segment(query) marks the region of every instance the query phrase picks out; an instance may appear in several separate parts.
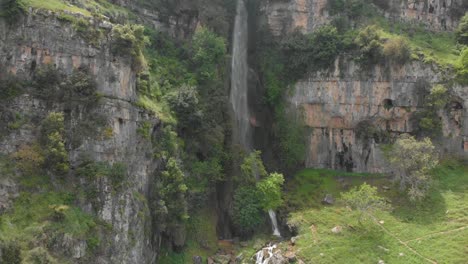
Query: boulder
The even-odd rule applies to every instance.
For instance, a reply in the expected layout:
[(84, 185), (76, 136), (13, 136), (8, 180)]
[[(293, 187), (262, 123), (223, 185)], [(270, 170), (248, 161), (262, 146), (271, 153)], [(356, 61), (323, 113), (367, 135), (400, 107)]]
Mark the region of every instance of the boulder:
[(338, 234), (342, 232), (342, 227), (340, 226), (335, 226), (335, 227), (331, 229), (331, 232), (335, 234)]
[(203, 262), (203, 260), (201, 256), (194, 256), (193, 259), (193, 264), (202, 264)]
[(323, 204), (332, 205), (334, 204), (334, 199), (332, 195), (330, 194), (325, 194), (327, 195), (323, 198), (322, 202)]

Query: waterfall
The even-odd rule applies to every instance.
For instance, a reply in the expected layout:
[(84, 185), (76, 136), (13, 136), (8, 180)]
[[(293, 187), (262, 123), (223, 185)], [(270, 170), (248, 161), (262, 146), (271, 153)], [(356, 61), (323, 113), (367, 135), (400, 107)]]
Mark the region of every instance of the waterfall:
[(259, 250), (255, 255), (255, 264), (267, 264), (271, 261), (270, 260), (274, 255), (274, 251), (277, 247), (277, 245), (271, 245), (270, 243), (270, 245), (266, 247)]
[(273, 235), (274, 235), (278, 237), (282, 237), (281, 236), (278, 226), (277, 219), (276, 215), (274, 211), (270, 209), (268, 212), (272, 223)]
[(247, 81), (248, 75), (247, 48), (248, 42), (248, 15), (244, 0), (238, 0), (237, 5), (237, 14), (236, 14), (233, 39), (232, 64), (231, 86), (230, 99), (233, 110), (235, 123), (234, 136), (235, 140), (247, 151), (251, 151), (250, 114), (248, 104), (248, 85)]
[[(232, 59), (230, 100), (234, 115), (234, 140), (243, 147), (245, 151), (249, 152), (252, 150), (251, 135), (250, 113), (248, 103), (248, 63), (247, 59), (248, 47), (248, 12), (244, 0), (238, 0), (233, 36), (233, 44)], [(276, 215), (273, 210), (269, 210), (269, 214), (272, 224), (274, 236), (281, 237), (278, 227)]]

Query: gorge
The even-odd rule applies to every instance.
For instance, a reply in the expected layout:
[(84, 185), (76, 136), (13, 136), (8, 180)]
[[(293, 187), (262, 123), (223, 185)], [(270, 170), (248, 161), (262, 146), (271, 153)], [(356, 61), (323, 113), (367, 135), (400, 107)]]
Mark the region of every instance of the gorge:
[[(462, 263), (467, 258), (468, 124), (468, 8), (465, 0), (347, 0), (48, 0), (0, 0), (0, 263), (220, 263)], [(364, 197), (369, 206), (356, 206), (356, 197)]]

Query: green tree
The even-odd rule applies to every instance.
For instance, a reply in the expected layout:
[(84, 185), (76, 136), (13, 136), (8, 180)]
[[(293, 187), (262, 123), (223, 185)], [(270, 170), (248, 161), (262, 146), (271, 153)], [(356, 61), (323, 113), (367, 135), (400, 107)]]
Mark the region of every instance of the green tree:
[(282, 174), (278, 173), (272, 173), (266, 178), (261, 180), (256, 184), (256, 188), (258, 192), (259, 200), (260, 205), (263, 210), (267, 211), (271, 209), (273, 210), (279, 208), (283, 204), (282, 195), (281, 189), (284, 182), (284, 178)]
[(187, 205), (185, 195), (187, 191), (187, 187), (184, 182), (185, 177), (177, 162), (175, 158), (170, 158), (167, 162), (165, 172), (164, 170), (161, 174), (159, 185), (159, 192), (160, 198), (166, 206), (168, 214), (168, 218), (169, 222), (179, 223), (184, 221), (188, 218), (187, 211)]
[(200, 27), (194, 34), (192, 47), (193, 53), (193, 60), (195, 65), (198, 78), (201, 82), (213, 80), (219, 75), (218, 69), (221, 68), (224, 63), (225, 56), (226, 52), (226, 46), (224, 38), (218, 36), (214, 33), (204, 27)]
[(263, 221), (262, 210), (259, 197), (258, 192), (256, 188), (252, 186), (244, 186), (238, 188), (235, 192), (233, 199), (233, 214), (232, 218), (234, 224), (241, 234), (245, 236), (249, 235), (255, 231), (259, 227)]
[(458, 42), (462, 44), (468, 45), (468, 11), (461, 19), (457, 28), (455, 32)]
[(420, 200), (425, 197), (430, 186), (431, 180), (431, 175), (430, 171), (438, 165), (438, 156), (430, 139), (426, 138), (420, 141), (416, 140), (414, 137), (404, 134), (397, 139), (389, 154), (389, 160), (395, 170), (395, 180), (400, 183), (400, 190), (406, 190), (411, 201)]
[(184, 85), (182, 87), (166, 96), (166, 99), (171, 107), (172, 111), (174, 111), (176, 115), (178, 121), (178, 125), (179, 131), (185, 132), (184, 131), (188, 130), (192, 133), (196, 132), (200, 128), (203, 116), (202, 110), (200, 109), (198, 92), (196, 88), (192, 86)]
[(358, 187), (354, 187), (354, 188), (347, 192), (342, 194), (342, 200), (349, 206), (353, 209), (359, 211), (359, 223), (362, 224), (362, 220), (371, 215), (376, 211), (380, 210), (384, 210), (388, 208), (384, 198), (380, 197), (378, 194), (377, 188), (367, 184), (366, 182)]

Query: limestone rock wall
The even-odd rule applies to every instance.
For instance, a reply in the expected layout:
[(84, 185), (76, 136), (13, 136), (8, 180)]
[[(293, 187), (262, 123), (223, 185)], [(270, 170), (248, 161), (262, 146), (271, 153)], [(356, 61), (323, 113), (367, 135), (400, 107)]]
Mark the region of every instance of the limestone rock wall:
[[(75, 123), (84, 117), (99, 114), (106, 117), (107, 124), (111, 129), (112, 135), (105, 137), (86, 137), (79, 146), (70, 150), (70, 158), (72, 169), (76, 166), (80, 155), (85, 154), (97, 161), (105, 161), (111, 163), (122, 162), (127, 165), (128, 173), (125, 188), (118, 192), (114, 191), (110, 183), (104, 179), (99, 179), (94, 182), (75, 182), (77, 188), (83, 188), (92, 183), (98, 190), (97, 204), (85, 199), (80, 202), (80, 206), (86, 211), (95, 215), (111, 227), (110, 236), (101, 237), (103, 248), (98, 257), (91, 263), (154, 263), (157, 255), (157, 235), (151, 231), (151, 216), (146, 202), (141, 197), (148, 197), (151, 179), (160, 162), (153, 159), (151, 144), (137, 133), (138, 123), (147, 121), (155, 127), (153, 131), (157, 133), (158, 118), (149, 114), (135, 106), (136, 96), (136, 74), (132, 68), (130, 59), (112, 55), (108, 28), (106, 35), (97, 46), (92, 46), (80, 37), (70, 24), (63, 23), (50, 13), (34, 11), (13, 25), (9, 25), (6, 21), (0, 19), (0, 73), (10, 72), (25, 80), (31, 79), (34, 69), (45, 64), (52, 64), (68, 75), (75, 69), (81, 66), (89, 68), (97, 83), (98, 91), (103, 97), (96, 109), (91, 112), (78, 112), (65, 122)], [(32, 120), (42, 120), (50, 111), (63, 111), (62, 106), (49, 104), (29, 94), (25, 94), (7, 103), (10, 110), (16, 111)], [(20, 146), (33, 142), (37, 137), (37, 129), (32, 122), (0, 139), (0, 154), (9, 154), (18, 150)], [(79, 263), (86, 250), (86, 243), (82, 241), (72, 241), (64, 239), (62, 244), (57, 245), (58, 249), (66, 252), (74, 262)], [(0, 183), (0, 197), (14, 197), (5, 195), (16, 189), (8, 179)]]
[[(464, 0), (377, 0), (373, 2), (384, 3), (379, 5), (382, 15), (395, 20), (399, 20), (426, 25), (429, 29), (441, 31), (446, 30), (453, 30), (457, 25), (459, 19), (468, 9), (468, 3)], [(330, 22), (331, 18), (328, 8), (329, 0), (263, 0), (261, 10), (264, 15), (263, 23), (267, 24), (274, 35), (278, 36), (298, 29), (305, 33), (311, 32), (317, 27)]]
[[(366, 130), (371, 125), (389, 132), (389, 136), (415, 131), (416, 125), (412, 120), (415, 111), (422, 107), (424, 94), (428, 92), (432, 84), (442, 80), (442, 74), (427, 65), (417, 62), (401, 66), (377, 67), (363, 74), (353, 62), (342, 62), (339, 68), (337, 60), (334, 72), (313, 73), (296, 84), (293, 96), (289, 98), (291, 105), (304, 110), (306, 125), (310, 128), (308, 150), (306, 162), (306, 167), (320, 167), (365, 172), (381, 172), (386, 171), (384, 156), (381, 148), (383, 141), (375, 136), (368, 137), (360, 135), (362, 129)], [(455, 96), (448, 110), (439, 113), (443, 121), (443, 128), (444, 138), (438, 141), (442, 153), (453, 155), (467, 156), (468, 126), (468, 95), (465, 87), (456, 87), (450, 92)]]

